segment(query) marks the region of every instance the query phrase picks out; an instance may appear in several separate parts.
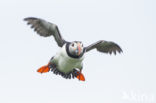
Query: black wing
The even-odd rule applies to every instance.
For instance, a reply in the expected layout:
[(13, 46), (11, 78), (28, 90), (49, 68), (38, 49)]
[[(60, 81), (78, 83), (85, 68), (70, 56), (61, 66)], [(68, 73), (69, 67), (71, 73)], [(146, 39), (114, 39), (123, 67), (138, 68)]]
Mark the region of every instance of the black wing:
[(25, 18), (24, 21), (27, 21), (27, 24), (32, 26), (30, 27), (34, 29), (34, 31), (36, 31), (40, 36), (47, 37), (53, 35), (58, 45), (58, 46), (62, 47), (66, 42), (62, 37), (57, 26), (57, 25), (54, 24), (46, 21), (42, 19), (31, 17), (27, 17), (29, 18)]
[(112, 54), (112, 51), (116, 56), (116, 52), (122, 53), (120, 52), (122, 52), (122, 48), (121, 50), (120, 46), (113, 42), (103, 41), (105, 40), (101, 40), (93, 44), (88, 46), (89, 47), (85, 47), (86, 52), (87, 52), (93, 49), (96, 49), (100, 52), (108, 53)]

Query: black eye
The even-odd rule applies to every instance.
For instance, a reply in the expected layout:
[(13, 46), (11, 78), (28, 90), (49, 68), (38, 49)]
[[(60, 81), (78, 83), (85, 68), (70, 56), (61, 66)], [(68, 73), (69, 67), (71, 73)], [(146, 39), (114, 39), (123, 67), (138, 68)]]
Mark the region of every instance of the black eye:
[(74, 47), (74, 44), (72, 44), (72, 47)]

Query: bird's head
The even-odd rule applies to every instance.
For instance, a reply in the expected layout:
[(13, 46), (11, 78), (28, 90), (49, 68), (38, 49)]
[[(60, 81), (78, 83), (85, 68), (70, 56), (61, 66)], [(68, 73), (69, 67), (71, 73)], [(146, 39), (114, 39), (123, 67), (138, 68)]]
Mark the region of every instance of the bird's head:
[(70, 54), (72, 54), (74, 56), (79, 56), (83, 54), (84, 48), (82, 42), (78, 41), (73, 41), (75, 42), (71, 42), (69, 45), (69, 50)]

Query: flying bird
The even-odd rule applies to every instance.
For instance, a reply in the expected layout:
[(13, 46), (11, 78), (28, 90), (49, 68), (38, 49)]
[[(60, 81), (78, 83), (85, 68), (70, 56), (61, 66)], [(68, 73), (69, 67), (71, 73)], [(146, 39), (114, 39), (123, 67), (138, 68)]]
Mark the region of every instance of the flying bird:
[(110, 54), (114, 53), (116, 55), (117, 52), (121, 54), (122, 50), (119, 45), (115, 43), (110, 41), (100, 40), (90, 45), (85, 47), (81, 41), (73, 41), (71, 42), (64, 40), (60, 33), (60, 32), (57, 25), (53, 23), (51, 23), (42, 19), (33, 17), (29, 17), (24, 19), (24, 21), (26, 21), (29, 26), (30, 24), (32, 29), (33, 28), (35, 32), (41, 36), (46, 37), (53, 36), (56, 42), (61, 49), (56, 54), (56, 55), (51, 58), (48, 64), (43, 66), (36, 71), (40, 73), (45, 73), (51, 71), (55, 74), (57, 75), (61, 75), (63, 77), (67, 79), (76, 78), (82, 81), (85, 81), (85, 78), (83, 74), (82, 75), (83, 64), (84, 54), (94, 49), (95, 49), (100, 52), (104, 53), (108, 53)]

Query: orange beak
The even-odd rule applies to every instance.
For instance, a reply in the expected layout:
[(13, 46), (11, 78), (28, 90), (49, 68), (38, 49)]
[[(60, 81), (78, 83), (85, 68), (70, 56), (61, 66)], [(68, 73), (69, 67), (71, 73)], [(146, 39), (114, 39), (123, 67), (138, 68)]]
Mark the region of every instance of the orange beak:
[(81, 46), (80, 43), (76, 43), (78, 44), (78, 55), (80, 55), (82, 48), (81, 50)]

